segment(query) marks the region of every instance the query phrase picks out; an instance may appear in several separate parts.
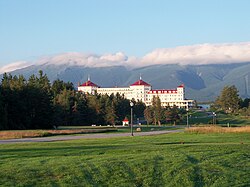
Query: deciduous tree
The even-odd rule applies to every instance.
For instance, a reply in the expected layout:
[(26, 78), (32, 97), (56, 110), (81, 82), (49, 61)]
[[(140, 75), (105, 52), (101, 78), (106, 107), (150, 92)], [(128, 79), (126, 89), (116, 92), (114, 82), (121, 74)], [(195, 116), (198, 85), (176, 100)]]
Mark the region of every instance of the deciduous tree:
[(155, 126), (158, 122), (159, 127), (161, 124), (161, 120), (163, 120), (164, 112), (163, 114), (163, 109), (161, 105), (161, 101), (159, 97), (157, 96), (156, 98), (154, 95), (152, 102), (152, 107), (154, 122)]
[(147, 125), (151, 124), (153, 121), (153, 112), (152, 107), (148, 106), (147, 106), (144, 111), (144, 117), (147, 122)]
[(180, 121), (181, 112), (182, 110), (175, 106), (171, 107), (173, 108), (169, 107), (166, 107), (165, 114), (166, 121), (168, 121), (172, 123), (174, 124), (172, 125), (176, 125), (176, 123)]
[(239, 108), (240, 97), (239, 99), (239, 97), (237, 88), (233, 85), (234, 86), (225, 86), (221, 92), (220, 96), (216, 99), (215, 104), (218, 107), (222, 109), (227, 112), (232, 113), (236, 112)]

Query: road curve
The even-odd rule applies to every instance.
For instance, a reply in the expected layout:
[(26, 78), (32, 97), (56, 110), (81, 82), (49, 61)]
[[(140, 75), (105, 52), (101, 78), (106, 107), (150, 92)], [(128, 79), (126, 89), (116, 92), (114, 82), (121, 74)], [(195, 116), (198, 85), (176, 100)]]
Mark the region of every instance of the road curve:
[[(8, 144), (17, 143), (36, 142), (45, 142), (64, 141), (68, 140), (87, 139), (96, 139), (103, 138), (122, 137), (126, 137), (131, 136), (131, 133), (111, 133), (107, 134), (103, 133), (99, 133), (97, 134), (91, 134), (75, 135), (69, 136), (71, 135), (65, 136), (54, 136), (50, 137), (32, 138), (13, 139), (4, 140), (0, 140), (0, 144)], [(178, 129), (180, 130), (168, 130), (158, 131), (142, 132), (138, 132), (134, 133), (134, 136), (146, 136), (163, 134), (172, 133), (181, 132), (185, 131), (182, 129)]]

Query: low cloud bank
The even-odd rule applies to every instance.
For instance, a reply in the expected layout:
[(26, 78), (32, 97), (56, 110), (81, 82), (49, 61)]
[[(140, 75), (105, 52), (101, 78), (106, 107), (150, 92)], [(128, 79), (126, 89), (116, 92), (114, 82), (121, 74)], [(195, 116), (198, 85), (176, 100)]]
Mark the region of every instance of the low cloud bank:
[(0, 68), (0, 73), (8, 72), (26, 67), (32, 64), (37, 65), (48, 65), (52, 64), (59, 65), (72, 65), (90, 67), (100, 67), (119, 66), (117, 65), (125, 66), (131, 68), (140, 67), (159, 64), (169, 64), (192, 65), (219, 64), (250, 62), (250, 42), (246, 42), (244, 43), (236, 43), (214, 44), (204, 44), (188, 46), (182, 46), (174, 48), (170, 48), (156, 49), (141, 58), (133, 57), (127, 57), (124, 53), (120, 52), (113, 54), (106, 54), (102, 55), (73, 52), (65, 53), (41, 58), (33, 62), (28, 62), (24, 61), (16, 62)]
[(19, 62), (15, 62), (7, 65), (0, 68), (0, 72), (1, 74), (5, 72), (10, 72), (15, 70), (20, 69), (27, 67), (31, 65), (32, 64), (26, 61), (17, 61)]
[(224, 44), (205, 44), (189, 46), (184, 46), (173, 48), (157, 49), (146, 55), (142, 58), (142, 63), (150, 65), (155, 64), (181, 64), (185, 65), (190, 64), (194, 65), (209, 64), (218, 64), (233, 63), (246, 62), (250, 62), (250, 42), (246, 43)]
[(120, 52), (113, 54), (107, 54), (101, 55), (93, 54), (89, 54), (74, 52), (68, 52), (70, 53), (65, 53), (57, 55), (50, 57), (44, 57), (37, 61), (37, 64), (42, 65), (56, 64), (57, 65), (73, 65), (91, 67), (104, 67), (118, 65), (126, 65), (126, 62), (128, 57), (124, 54)]

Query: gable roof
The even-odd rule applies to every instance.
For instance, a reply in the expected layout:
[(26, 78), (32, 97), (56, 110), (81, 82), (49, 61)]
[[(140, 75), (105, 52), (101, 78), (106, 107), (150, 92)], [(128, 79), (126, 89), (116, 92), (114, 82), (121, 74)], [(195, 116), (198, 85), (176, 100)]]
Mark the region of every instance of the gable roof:
[(86, 86), (99, 87), (99, 86), (89, 80), (84, 83), (79, 86)]
[(184, 88), (184, 84), (180, 84), (182, 85), (178, 86), (178, 88)]
[(126, 118), (122, 121), (124, 122), (128, 122), (130, 121)]
[(142, 86), (140, 85), (147, 86), (151, 86), (151, 85), (144, 81), (140, 79), (141, 80), (139, 80), (129, 86)]

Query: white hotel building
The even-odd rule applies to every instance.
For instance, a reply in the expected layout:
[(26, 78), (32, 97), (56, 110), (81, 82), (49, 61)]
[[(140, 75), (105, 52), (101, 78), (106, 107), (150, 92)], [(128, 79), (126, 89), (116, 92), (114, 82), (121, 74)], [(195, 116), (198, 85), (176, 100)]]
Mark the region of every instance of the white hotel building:
[(152, 101), (154, 96), (160, 98), (162, 106), (169, 106), (171, 107), (175, 105), (176, 106), (180, 108), (185, 108), (192, 107), (194, 101), (185, 99), (185, 89), (183, 84), (179, 86), (175, 89), (170, 89), (152, 90), (152, 86), (144, 81), (143, 81), (140, 76), (140, 79), (128, 87), (102, 88), (94, 83), (89, 80), (91, 79), (88, 79), (85, 83), (81, 84), (78, 85), (78, 91), (85, 93), (92, 94), (98, 93), (99, 94), (105, 95), (105, 94), (109, 95), (119, 93), (120, 95), (124, 95), (124, 97), (130, 100), (134, 99), (134, 100), (143, 102), (148, 106), (152, 105)]

